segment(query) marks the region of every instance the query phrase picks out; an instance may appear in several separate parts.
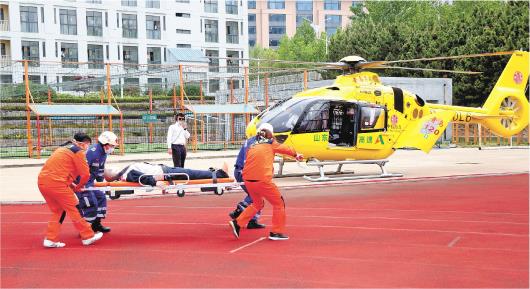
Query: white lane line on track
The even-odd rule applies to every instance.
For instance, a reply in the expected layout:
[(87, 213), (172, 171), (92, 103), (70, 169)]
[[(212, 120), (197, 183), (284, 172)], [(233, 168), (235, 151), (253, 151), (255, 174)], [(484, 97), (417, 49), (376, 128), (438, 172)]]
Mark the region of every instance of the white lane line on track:
[(452, 247), (462, 238), (459, 236), (458, 236), (450, 242), (447, 246), (451, 248)]
[[(438, 222), (465, 223), (473, 223), (496, 224), (500, 224), (521, 225), (528, 226), (528, 222), (520, 222), (498, 221), (467, 220), (440, 219), (418, 218), (404, 218), (390, 217), (368, 216), (336, 216), (314, 215), (299, 215), (291, 214), (290, 217), (295, 218), (308, 218), (331, 219), (365, 220), (390, 220), (413, 221)], [(180, 213), (171, 214), (163, 213), (137, 213), (116, 212), (119, 210), (113, 210), (112, 215), (117, 216), (125, 215), (140, 216), (180, 216)], [(49, 212), (10, 212), (8, 213), (1, 213), (4, 215), (49, 215)], [(263, 220), (264, 217), (270, 217), (273, 215), (266, 214), (261, 216)]]
[(234, 253), (244, 248), (248, 247), (257, 243), (266, 239), (266, 237), (262, 237), (252, 242), (235, 249), (230, 251), (230, 253)]
[(520, 213), (498, 212), (484, 212), (462, 211), (441, 211), (419, 210), (415, 210), (407, 209), (409, 210), (399, 209), (394, 209), (374, 208), (370, 209), (356, 208), (349, 208), (317, 207), (319, 208), (311, 207), (288, 207), (289, 210), (297, 209), (302, 210), (334, 210), (357, 211), (378, 211), (401, 212), (409, 212), (432, 213), (461, 213), (470, 214), (499, 215), (503, 215), (524, 216), (528, 216), (528, 213)]
[[(496, 236), (519, 237), (529, 238), (529, 234), (501, 233), (503, 232), (488, 232), (466, 231), (443, 230), (429, 229), (421, 229), (399, 228), (368, 227), (360, 226), (344, 226), (322, 225), (295, 225), (298, 227), (324, 229), (342, 229), (365, 230), (395, 231), (408, 232), (420, 232), (443, 233), (465, 234), (484, 235)], [(207, 223), (165, 222), (126, 222), (121, 221), (117, 222), (108, 222), (108, 224), (126, 224), (149, 225), (190, 225), (195, 226), (199, 225), (220, 226), (226, 226), (226, 224)], [(41, 225), (49, 223), (47, 222), (3, 222), (1, 224), (37, 224)]]

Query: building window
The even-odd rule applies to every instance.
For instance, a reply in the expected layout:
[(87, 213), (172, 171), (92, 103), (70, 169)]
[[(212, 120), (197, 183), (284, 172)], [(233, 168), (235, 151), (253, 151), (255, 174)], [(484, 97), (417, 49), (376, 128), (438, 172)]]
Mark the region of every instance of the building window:
[(41, 13), (41, 23), (44, 23), (44, 7), (40, 7)]
[(20, 6), (21, 31), (24, 32), (38, 32), (38, 16), (37, 7), (25, 6)]
[(213, 93), (219, 91), (220, 87), (220, 80), (218, 79), (210, 79), (208, 84), (209, 92), (209, 93)]
[(256, 1), (254, 0), (248, 0), (248, 9), (256, 9)]
[(12, 79), (12, 75), (11, 74), (7, 75), (8, 74), (4, 75), (0, 75), (0, 83), (5, 84), (11, 84), (13, 83)]
[(297, 0), (296, 3), (296, 10), (299, 11), (313, 11), (313, 2), (310, 0)]
[(87, 29), (87, 35), (90, 36), (102, 36), (102, 14), (101, 12), (93, 11), (87, 11), (86, 13)]
[(146, 18), (146, 22), (147, 38), (150, 39), (161, 39), (160, 26), (160, 16), (153, 16), (147, 15)]
[(341, 5), (340, 0), (324, 0), (324, 10), (339, 10), (341, 9)]
[(296, 26), (298, 27), (303, 24), (304, 21), (308, 21), (310, 23), (314, 22), (313, 21), (313, 16), (311, 15), (297, 15), (296, 18)]
[(42, 56), (45, 57), (46, 57), (46, 44), (43, 40), (42, 45), (42, 49), (43, 51)]
[(124, 64), (138, 64), (138, 47), (136, 46), (123, 46), (123, 60)]
[(256, 14), (248, 14), (248, 28), (249, 46), (255, 46), (256, 40)]
[(103, 67), (103, 58), (104, 60), (103, 53), (103, 45), (96, 45), (89, 44), (87, 45), (88, 63), (89, 61), (88, 68), (91, 69), (102, 69)]
[(94, 4), (102, 4), (102, 0), (86, 0), (87, 3)]
[(146, 0), (146, 8), (160, 8), (160, 0)]
[(228, 14), (232, 14), (237, 15), (238, 13), (238, 0), (225, 0), (225, 5), (226, 13)]
[(268, 0), (268, 9), (285, 9), (285, 0)]
[(190, 14), (188, 13), (175, 13), (176, 18), (177, 17), (190, 18)]
[(161, 63), (161, 48), (159, 47), (147, 47), (147, 63), (150, 65), (155, 65), (153, 66), (148, 66), (148, 70), (159, 69), (160, 67), (156, 65), (162, 64)]
[(61, 43), (61, 57), (62, 67), (65, 68), (77, 68), (78, 66), (77, 61), (78, 63), (78, 47), (77, 43)]
[(191, 30), (180, 29), (176, 29), (176, 33), (179, 34), (191, 34)]
[(37, 41), (21, 41), (22, 57), (24, 60), (28, 60), (30, 61), (28, 65), (35, 66), (39, 66), (39, 42)]
[(328, 35), (329, 36), (335, 33), (339, 26), (340, 28), (341, 24), (341, 15), (326, 15), (325, 18), (325, 26), (326, 32)]
[(179, 48), (191, 48), (191, 44), (177, 44), (176, 47)]
[(204, 11), (208, 13), (217, 13), (218, 11), (218, 1), (216, 0), (204, 0)]
[(238, 22), (231, 21), (227, 21), (226, 24), (226, 43), (237, 44), (239, 43), (239, 31), (238, 26), (239, 28)]
[(227, 50), (226, 52), (227, 62), (227, 72), (230, 73), (239, 73), (239, 51), (231, 51)]
[(303, 22), (305, 20), (310, 21), (308, 22), (313, 22), (313, 3), (312, 1), (304, 0), (297, 0), (296, 5), (296, 24), (298, 28)]
[(275, 47), (279, 46), (279, 41), (286, 32), (286, 15), (284, 14), (269, 14), (269, 47)]
[(65, 9), (61, 9), (59, 10), (60, 20), (60, 28), (61, 34), (70, 35), (77, 35), (77, 23), (76, 10)]
[(136, 7), (137, 5), (137, 0), (121, 0), (121, 5), (123, 6)]
[(209, 72), (219, 72), (219, 52), (216, 50), (205, 50), (205, 56), (209, 58)]
[(208, 42), (218, 43), (218, 21), (216, 20), (205, 19), (204, 24), (205, 22), (205, 41)]
[(162, 88), (164, 87), (163, 83), (162, 78), (149, 78), (147, 79), (148, 87), (152, 89), (157, 89)]
[(137, 38), (137, 15), (133, 14), (122, 14), (122, 36), (126, 38)]
[(37, 84), (40, 84), (41, 82), (40, 75), (28, 75), (28, 78), (29, 82)]
[(110, 56), (109, 55), (109, 45), (106, 45), (106, 58), (108, 61)]

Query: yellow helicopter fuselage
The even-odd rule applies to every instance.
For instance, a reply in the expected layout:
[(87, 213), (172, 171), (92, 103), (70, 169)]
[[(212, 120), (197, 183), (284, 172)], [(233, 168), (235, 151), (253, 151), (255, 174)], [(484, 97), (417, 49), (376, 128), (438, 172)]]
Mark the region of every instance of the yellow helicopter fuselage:
[(275, 128), (275, 135), (278, 140), (292, 147), (307, 158), (314, 158), (320, 160), (372, 160), (388, 158), (396, 149), (408, 147), (429, 152), (451, 122), (468, 123), (479, 123), (486, 126), (499, 135), (507, 137), (518, 133), (528, 125), (528, 101), (524, 94), (529, 72), (528, 61), (528, 52), (515, 51), (493, 90), (482, 108), (442, 105), (426, 103), (421, 97), (398, 88), (383, 85), (377, 74), (370, 72), (361, 72), (348, 75), (338, 76), (333, 85), (304, 91), (297, 94), (287, 101), (268, 109), (251, 121), (247, 128), (247, 136), (255, 135), (257, 125), (263, 121), (271, 123)]

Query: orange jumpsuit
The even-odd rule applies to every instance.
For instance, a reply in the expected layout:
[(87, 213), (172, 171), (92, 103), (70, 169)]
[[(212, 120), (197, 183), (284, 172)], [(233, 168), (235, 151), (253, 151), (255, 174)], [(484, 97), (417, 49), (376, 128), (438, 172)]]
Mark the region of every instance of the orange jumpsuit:
[[(38, 185), (39, 189), (51, 211), (52, 215), (47, 227), (46, 239), (57, 243), (61, 224), (64, 218), (64, 212), (70, 217), (73, 222), (75, 227), (80, 233), (82, 239), (87, 239), (93, 237), (94, 233), (89, 223), (84, 220), (80, 214), (76, 206), (78, 201), (74, 194), (74, 190), (79, 191), (88, 181), (90, 174), (84, 151), (75, 145), (71, 144), (64, 147), (58, 148), (45, 163), (38, 176)], [(70, 186), (77, 176), (80, 176), (80, 182), (73, 190)]]
[(270, 143), (255, 144), (248, 150), (243, 171), (242, 172), (245, 185), (253, 201), (253, 203), (245, 209), (237, 219), (237, 223), (241, 225), (246, 225), (253, 216), (264, 207), (264, 203), (263, 199), (265, 199), (273, 206), (272, 227), (271, 232), (276, 233), (284, 233), (286, 220), (285, 205), (283, 198), (277, 187), (272, 181), (274, 170), (273, 164), (275, 153), (296, 156), (296, 152), (289, 147), (274, 141)]

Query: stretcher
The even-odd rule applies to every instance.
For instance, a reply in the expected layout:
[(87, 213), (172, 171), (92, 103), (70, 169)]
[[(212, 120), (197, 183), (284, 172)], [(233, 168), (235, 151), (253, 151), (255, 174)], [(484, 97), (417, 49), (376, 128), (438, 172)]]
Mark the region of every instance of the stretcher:
[(96, 190), (103, 191), (108, 195), (110, 199), (118, 199), (121, 195), (134, 194), (136, 190), (141, 190), (147, 192), (155, 190), (162, 190), (162, 194), (172, 193), (176, 193), (178, 197), (185, 197), (185, 191), (191, 189), (199, 189), (203, 192), (212, 192), (217, 195), (223, 195), (226, 189), (232, 189), (240, 186), (240, 184), (232, 178), (195, 179), (191, 180), (187, 174), (183, 173), (175, 173), (171, 174), (162, 174), (165, 176), (182, 176), (187, 179), (179, 180), (159, 181), (158, 184), (162, 184), (162, 186), (152, 186), (144, 184), (141, 180), (145, 176), (153, 176), (151, 175), (141, 175), (138, 182), (117, 181), (109, 182), (95, 182), (93, 187), (84, 188), (87, 190)]

